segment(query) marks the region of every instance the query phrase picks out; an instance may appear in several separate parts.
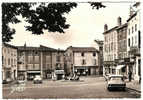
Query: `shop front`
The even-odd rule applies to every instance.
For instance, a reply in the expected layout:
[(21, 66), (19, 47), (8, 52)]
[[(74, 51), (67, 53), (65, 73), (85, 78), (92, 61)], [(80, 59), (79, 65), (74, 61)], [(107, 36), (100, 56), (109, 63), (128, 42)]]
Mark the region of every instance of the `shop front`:
[(41, 75), (41, 72), (39, 71), (27, 71), (27, 80), (33, 80), (36, 75)]
[(64, 79), (65, 75), (65, 74), (64, 70), (54, 70), (56, 71), (52, 72), (52, 79), (55, 80), (59, 80)]

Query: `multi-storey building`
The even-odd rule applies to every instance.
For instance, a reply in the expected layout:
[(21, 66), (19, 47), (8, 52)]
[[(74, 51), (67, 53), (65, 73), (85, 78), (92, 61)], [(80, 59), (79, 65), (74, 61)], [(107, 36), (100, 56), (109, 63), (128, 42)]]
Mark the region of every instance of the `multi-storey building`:
[(128, 68), (130, 72), (131, 71), (133, 74), (132, 74), (133, 76), (132, 77), (137, 80), (139, 80), (139, 79), (141, 75), (141, 71), (140, 73), (141, 69), (140, 67), (141, 65), (140, 51), (141, 45), (141, 26), (140, 22), (141, 22), (140, 18), (141, 20), (140, 16), (141, 18), (140, 11), (140, 2), (138, 2), (134, 4), (132, 8), (133, 8), (130, 12), (130, 16), (128, 20), (127, 21), (128, 25), (127, 30), (127, 49), (129, 60)]
[(17, 48), (16, 47), (6, 43), (3, 43), (2, 46), (2, 79), (3, 81), (8, 79), (11, 80), (11, 81), (16, 79), (17, 77)]
[(94, 46), (99, 52), (99, 57), (98, 55), (99, 59), (98, 57), (99, 61), (98, 59), (99, 63), (100, 70), (99, 73), (102, 74), (103, 74), (103, 41), (99, 40), (94, 40)]
[(118, 60), (117, 58), (116, 63), (118, 67), (115, 69), (119, 71), (117, 72), (116, 70), (116, 74), (120, 74), (125, 75), (127, 76), (128, 72), (126, 60), (127, 56), (127, 23), (126, 23), (122, 25), (122, 22), (120, 26), (118, 26), (117, 31), (117, 35), (118, 39), (117, 37), (118, 43)]
[(117, 20), (117, 26), (114, 27), (110, 29), (109, 30), (107, 24), (104, 25), (104, 34), (103, 32), (104, 36), (104, 45), (103, 49), (104, 47), (103, 52), (104, 62), (103, 75), (110, 73), (115, 74), (116, 72), (116, 65), (115, 60), (118, 59), (118, 42), (117, 37), (118, 39), (117, 35), (118, 37), (117, 30), (118, 26), (122, 25), (121, 24), (121, 19), (120, 16)]
[(68, 73), (80, 73), (82, 75), (98, 75), (99, 73), (99, 60), (98, 62), (99, 51), (92, 47), (75, 47), (69, 46), (71, 47), (68, 47), (65, 54), (67, 63)]
[(52, 74), (52, 72), (56, 69), (64, 69), (64, 52), (63, 50), (59, 50), (47, 47), (40, 45), (40, 47), (28, 47), (25, 45), (23, 46), (18, 46), (18, 75), (24, 77), (26, 79), (30, 79), (34, 77), (36, 75), (41, 75), (42, 78), (48, 78), (48, 74)]

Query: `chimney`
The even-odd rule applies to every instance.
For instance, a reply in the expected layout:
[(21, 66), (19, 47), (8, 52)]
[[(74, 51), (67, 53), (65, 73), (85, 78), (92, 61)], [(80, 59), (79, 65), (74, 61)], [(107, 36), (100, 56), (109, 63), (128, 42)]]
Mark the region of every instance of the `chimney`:
[(104, 32), (108, 30), (108, 27), (106, 23), (104, 26)]
[(26, 47), (26, 43), (25, 41), (24, 47)]
[(130, 6), (130, 10), (129, 14), (130, 18), (135, 12), (135, 11), (132, 6)]
[(122, 20), (120, 16), (119, 16), (117, 20), (117, 25), (120, 26), (122, 25)]

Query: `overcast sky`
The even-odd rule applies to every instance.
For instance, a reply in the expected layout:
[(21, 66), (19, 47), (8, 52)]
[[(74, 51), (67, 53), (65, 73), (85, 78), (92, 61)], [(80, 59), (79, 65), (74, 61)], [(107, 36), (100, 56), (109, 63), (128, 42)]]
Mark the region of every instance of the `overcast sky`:
[(69, 14), (65, 15), (67, 19), (67, 23), (68, 23), (71, 25), (69, 29), (65, 30), (65, 33), (49, 33), (46, 29), (43, 35), (32, 35), (31, 32), (25, 31), (24, 25), (28, 24), (23, 21), (23, 22), (16, 25), (12, 25), (10, 26), (15, 27), (16, 31), (16, 34), (12, 36), (15, 38), (9, 43), (11, 44), (19, 46), (23, 46), (26, 41), (27, 46), (39, 46), (40, 44), (43, 45), (50, 47), (56, 48), (65, 49), (69, 46), (83, 46), (88, 47), (93, 45), (95, 39), (98, 39), (103, 40), (103, 34), (102, 34), (104, 30), (104, 24), (107, 24), (109, 29), (117, 25), (117, 18), (120, 16), (122, 19), (122, 23), (125, 23), (126, 21), (129, 17), (129, 8), (132, 3), (102, 3), (107, 6), (106, 8), (102, 8), (98, 10), (94, 9), (87, 3), (78, 3), (78, 4), (77, 8), (72, 9), (72, 10)]

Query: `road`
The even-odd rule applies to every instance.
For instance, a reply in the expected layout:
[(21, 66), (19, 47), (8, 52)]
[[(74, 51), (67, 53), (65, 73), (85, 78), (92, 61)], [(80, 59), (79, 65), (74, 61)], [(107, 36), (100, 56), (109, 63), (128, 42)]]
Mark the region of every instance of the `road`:
[(3, 98), (6, 99), (18, 99), (27, 98), (32, 99), (49, 98), (73, 98), (71, 99), (78, 98), (139, 98), (140, 96), (140, 94), (134, 91), (127, 89), (125, 90), (127, 91), (108, 91), (106, 88), (106, 82), (103, 77), (81, 77), (79, 82), (71, 81), (63, 81), (65, 80), (55, 81), (47, 80), (43, 81), (43, 84), (32, 84), (34, 83), (30, 81), (26, 82), (25, 88), (21, 91), (16, 91), (10, 92), (12, 91), (11, 87), (3, 87)]

